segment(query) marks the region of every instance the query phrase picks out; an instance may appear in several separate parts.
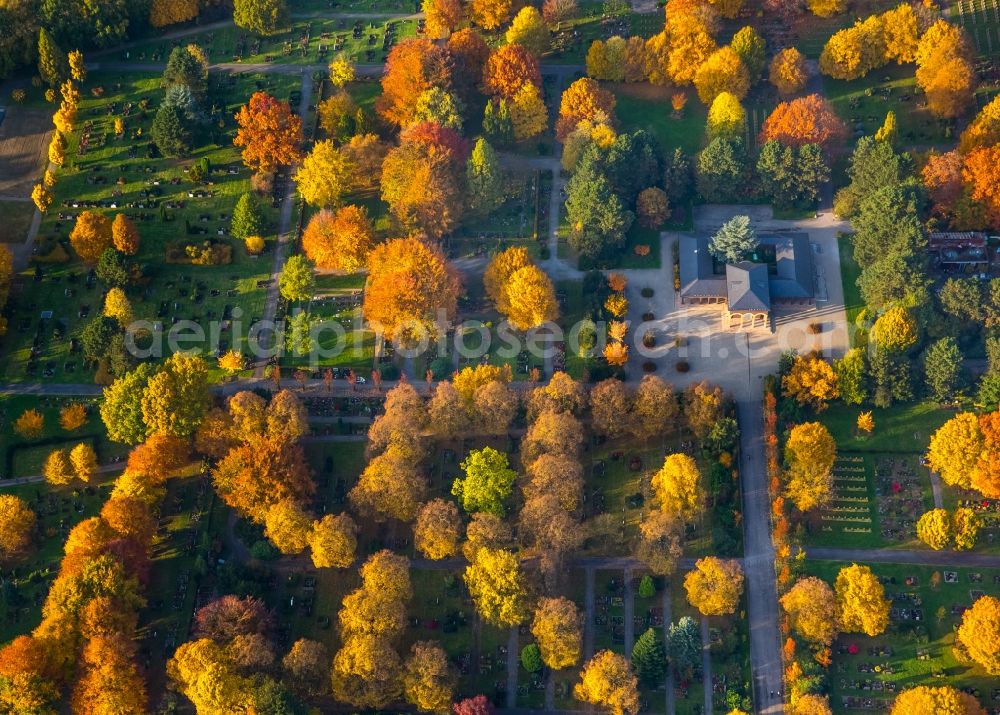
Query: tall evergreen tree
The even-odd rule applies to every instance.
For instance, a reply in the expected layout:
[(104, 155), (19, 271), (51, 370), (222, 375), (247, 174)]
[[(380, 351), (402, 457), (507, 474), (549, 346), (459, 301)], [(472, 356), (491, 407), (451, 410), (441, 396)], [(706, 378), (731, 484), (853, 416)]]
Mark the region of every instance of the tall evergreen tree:
[(716, 203), (729, 202), (744, 194), (749, 167), (742, 140), (717, 137), (708, 144), (698, 157), (697, 174), (698, 191), (706, 201)]
[(158, 110), (151, 127), (151, 136), (159, 151), (164, 155), (170, 157), (178, 157), (186, 155), (190, 152), (192, 140), (192, 134), (188, 126), (189, 119), (181, 109), (175, 106), (164, 103)]
[(661, 682), (667, 672), (667, 652), (661, 635), (655, 628), (648, 628), (635, 642), (632, 653), (632, 662), (638, 676), (644, 685), (655, 686)]
[(696, 672), (701, 662), (702, 650), (701, 634), (699, 625), (692, 617), (684, 616), (676, 623), (669, 626), (668, 632), (669, 654), (674, 668), (677, 673), (689, 676)]
[(595, 258), (608, 246), (621, 244), (633, 218), (632, 213), (625, 210), (604, 175), (596, 170), (591, 162), (582, 162), (567, 185), (567, 199), (565, 203), (568, 219), (572, 230), (569, 240), (574, 249), (586, 257)]
[(490, 100), (486, 105), (483, 122), (483, 133), (496, 144), (503, 146), (512, 142), (514, 137), (513, 124), (508, 104), (506, 99), (502, 98), (498, 100)]
[(68, 61), (67, 56), (58, 45), (46, 29), (42, 27), (39, 31), (38, 42), (38, 66), (39, 74), (44, 81), (51, 86), (56, 87), (64, 80), (68, 73)]
[(498, 157), (490, 143), (485, 138), (479, 138), (476, 143), (467, 162), (466, 171), (467, 185), (469, 194), (470, 208), (473, 212), (483, 215), (487, 214), (499, 206), (503, 200), (503, 179)]
[(236, 205), (233, 212), (231, 226), (231, 232), (234, 237), (242, 240), (249, 236), (260, 235), (266, 230), (266, 220), (260, 203), (251, 193), (246, 193), (241, 196)]
[(963, 356), (955, 339), (951, 337), (945, 337), (934, 342), (926, 350), (923, 357), (923, 363), (927, 390), (931, 398), (940, 403), (947, 401), (953, 398), (962, 385)]

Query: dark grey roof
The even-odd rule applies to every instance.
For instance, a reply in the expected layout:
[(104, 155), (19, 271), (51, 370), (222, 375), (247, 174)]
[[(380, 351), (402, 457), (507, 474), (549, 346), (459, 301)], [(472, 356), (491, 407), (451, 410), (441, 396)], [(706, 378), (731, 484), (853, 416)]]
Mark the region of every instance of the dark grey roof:
[(708, 248), (708, 239), (702, 236), (681, 236), (679, 244), (679, 264), (681, 291), (681, 295), (685, 297), (724, 297), (726, 293), (726, 276), (714, 274), (713, 260)]
[(736, 264), (727, 264), (726, 273), (728, 300), (728, 310), (738, 312), (746, 311), (757, 312), (769, 312), (770, 306), (769, 284), (767, 264), (744, 261)]
[(810, 299), (814, 297), (813, 265), (811, 245), (806, 234), (799, 233), (778, 236), (772, 235), (761, 237), (761, 243), (772, 244), (775, 248), (777, 275), (770, 278), (770, 294), (773, 299), (803, 298)]
[[(682, 297), (727, 297), (730, 310), (765, 310), (769, 308), (751, 307), (741, 299), (751, 300), (750, 295), (756, 296), (755, 305), (770, 305), (771, 301), (786, 299), (810, 299), (814, 297), (812, 248), (806, 233), (777, 235), (772, 234), (759, 236), (759, 243), (773, 246), (775, 250), (776, 271), (774, 275), (769, 275), (765, 264), (745, 262), (736, 265), (746, 272), (750, 270), (745, 266), (755, 266), (751, 275), (747, 275), (746, 291), (731, 289), (730, 270), (731, 266), (727, 266), (726, 275), (716, 274), (709, 248), (709, 237), (701, 235), (681, 236), (679, 243), (679, 268)], [(750, 284), (755, 277), (758, 283), (755, 287)], [(766, 288), (761, 289), (760, 280)]]

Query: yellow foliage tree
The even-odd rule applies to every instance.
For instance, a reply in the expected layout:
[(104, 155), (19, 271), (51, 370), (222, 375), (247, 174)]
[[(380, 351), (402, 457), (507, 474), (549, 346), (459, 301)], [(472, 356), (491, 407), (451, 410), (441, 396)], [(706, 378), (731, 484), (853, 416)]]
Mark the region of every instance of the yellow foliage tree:
[(302, 245), (305, 253), (319, 268), (337, 270), (351, 273), (356, 272), (365, 266), (370, 252), (375, 243), (375, 232), (364, 206), (348, 205), (338, 209), (335, 213), (328, 211), (320, 211), (311, 218), (302, 236)]
[(964, 612), (957, 633), (957, 639), (971, 658), (989, 674), (995, 676), (1000, 675), (1000, 600), (992, 596), (985, 595), (978, 598), (971, 608)]
[(875, 422), (871, 411), (860, 412), (856, 422), (856, 428), (859, 433), (870, 434), (875, 429)]
[(410, 656), (404, 664), (402, 677), (403, 689), (406, 699), (420, 711), (427, 712), (447, 712), (452, 702), (453, 691), (457, 683), (457, 677), (450, 665), (447, 653), (437, 643), (430, 641), (416, 642), (412, 647)]
[(547, 322), (555, 321), (558, 317), (558, 306), (552, 281), (543, 270), (533, 264), (519, 269), (510, 276), (505, 287), (506, 302), (507, 308), (506, 315), (513, 328), (524, 331), (537, 327)]
[(57, 130), (53, 134), (52, 138), (49, 145), (47, 155), (50, 162), (55, 165), (61, 167), (65, 162), (68, 145), (63, 133)]
[(199, 13), (199, 0), (152, 0), (150, 7), (150, 25), (157, 28), (188, 21), (197, 17)]
[(83, 82), (86, 80), (87, 72), (83, 53), (79, 50), (73, 50), (68, 53), (67, 57), (70, 69), (72, 79), (78, 82)]
[(341, 88), (347, 84), (354, 81), (356, 72), (354, 64), (344, 56), (339, 56), (330, 63), (328, 69), (330, 82), (334, 87)]
[(530, 631), (538, 643), (543, 663), (548, 667), (557, 670), (575, 665), (580, 659), (582, 647), (581, 615), (575, 603), (567, 598), (541, 598), (537, 605)]
[(574, 698), (600, 707), (613, 715), (635, 715), (639, 712), (640, 704), (637, 679), (628, 660), (622, 655), (606, 650), (602, 650), (593, 656), (585, 665), (581, 674), (581, 682), (574, 686)]
[(60, 411), (60, 425), (64, 431), (71, 432), (81, 428), (86, 424), (88, 417), (86, 405), (77, 402), (64, 406)]
[(127, 217), (124, 213), (120, 213), (115, 216), (111, 226), (112, 242), (116, 250), (127, 256), (133, 256), (138, 252), (140, 241), (139, 233), (133, 221)]
[(891, 353), (904, 353), (917, 343), (917, 326), (915, 321), (906, 309), (899, 306), (895, 306), (886, 311), (876, 320), (871, 332), (871, 338), (877, 345), (881, 349)]
[(85, 210), (77, 218), (70, 235), (70, 242), (73, 248), (84, 262), (93, 264), (97, 262), (103, 252), (112, 245), (111, 222), (106, 216), (95, 211)]
[(530, 82), (525, 82), (515, 94), (510, 105), (510, 113), (514, 131), (514, 136), (517, 141), (522, 141), (536, 136), (544, 132), (548, 125), (548, 112), (537, 86)]
[(454, 555), (458, 549), (458, 544), (461, 534), (461, 521), (458, 509), (454, 502), (438, 498), (426, 503), (418, 513), (414, 529), (414, 546), (429, 559), (438, 560)]
[(550, 46), (549, 32), (540, 13), (534, 5), (526, 5), (520, 9), (513, 19), (505, 35), (506, 40), (508, 44), (519, 44), (532, 52), (535, 56), (539, 56), (548, 51)]
[(746, 68), (738, 54), (728, 45), (713, 52), (697, 70), (693, 79), (699, 97), (705, 105), (711, 105), (714, 99), (722, 92), (727, 92), (741, 100), (746, 94), (749, 88), (749, 78)]
[(899, 64), (906, 64), (914, 61), (918, 46), (919, 36), (918, 19), (912, 5), (905, 3), (887, 11), (882, 14), (887, 59), (894, 60)]
[(890, 715), (923, 715), (924, 713), (938, 715), (986, 715), (986, 712), (975, 697), (967, 693), (962, 692), (951, 686), (934, 687), (926, 686), (918, 686), (903, 691), (896, 697)]
[(20, 415), (14, 423), (14, 432), (26, 439), (35, 439), (41, 436), (44, 429), (44, 417), (41, 413), (34, 409), (28, 409)]
[(54, 198), (52, 192), (41, 183), (34, 185), (31, 193), (31, 197), (37, 209), (44, 214), (50, 206)]
[(982, 108), (973, 120), (962, 133), (958, 148), (963, 154), (967, 154), (978, 148), (991, 146), (1000, 143), (1000, 97), (999, 95)]
[(794, 47), (787, 47), (775, 55), (768, 72), (768, 78), (782, 97), (787, 97), (803, 90), (809, 77), (809, 73), (806, 69), (806, 57)]
[(97, 472), (98, 467), (96, 454), (92, 446), (88, 443), (79, 443), (69, 452), (69, 458), (75, 477), (80, 480), (85, 482), (89, 482)]
[(972, 477), (984, 445), (984, 440), (977, 415), (966, 412), (957, 414), (940, 427), (931, 437), (927, 457), (930, 468), (939, 473), (942, 479), (948, 484), (966, 489), (972, 487)]
[(710, 137), (739, 138), (743, 136), (745, 128), (746, 113), (738, 98), (733, 94), (727, 91), (722, 91), (712, 100), (707, 119), (707, 132)]
[(131, 305), (125, 293), (121, 288), (113, 287), (108, 292), (105, 297), (104, 310), (104, 316), (117, 320), (123, 328), (127, 328), (129, 324), (133, 321), (133, 313)]
[(808, 5), (811, 12), (820, 17), (831, 17), (845, 12), (847, 8), (847, 0), (808, 0)]
[(823, 645), (829, 645), (837, 635), (837, 616), (834, 592), (826, 582), (816, 577), (805, 577), (799, 579), (791, 589), (780, 598), (780, 603), (791, 619), (792, 626), (799, 635), (811, 642)]
[(663, 511), (682, 521), (690, 521), (697, 517), (704, 505), (704, 495), (701, 485), (701, 477), (697, 464), (693, 458), (683, 453), (667, 455), (662, 466), (652, 477), (652, 487)]
[(782, 378), (783, 393), (785, 397), (794, 397), (799, 404), (808, 405), (818, 412), (826, 409), (829, 401), (840, 397), (836, 374), (831, 364), (822, 358), (814, 356), (797, 356), (792, 365), (790, 372)]
[(522, 623), (526, 617), (526, 591), (517, 557), (513, 552), (502, 549), (494, 550), (480, 547), (476, 552), (473, 560), (465, 570), (464, 579), (479, 613), (487, 622), (500, 627), (510, 627)]
[(264, 517), (265, 535), (282, 554), (297, 554), (302, 552), (308, 544), (308, 539), (312, 526), (312, 521), (306, 511), (292, 498), (285, 498), (269, 507)]
[(621, 342), (610, 342), (605, 347), (603, 351), (603, 355), (608, 364), (614, 366), (623, 366), (628, 362), (629, 350), (628, 346)]
[(827, 42), (820, 56), (819, 65), (821, 72), (836, 79), (849, 80), (861, 78), (874, 68), (882, 66), (887, 62), (885, 36), (882, 17), (875, 15), (858, 22), (853, 26), (834, 33)]
[(338, 150), (332, 141), (324, 140), (316, 143), (310, 153), (306, 156), (294, 177), (299, 192), (307, 203), (314, 206), (327, 207), (336, 206), (340, 204), (344, 195), (350, 190), (352, 180), (352, 171), (346, 156)]
[(695, 562), (695, 568), (685, 576), (684, 585), (689, 603), (706, 616), (733, 614), (736, 609), (743, 591), (744, 579), (742, 569), (736, 560), (724, 560), (710, 555)]
[(218, 362), (219, 368), (231, 375), (233, 375), (244, 369), (245, 362), (243, 354), (234, 350), (230, 350), (219, 357)]
[(835, 591), (839, 626), (842, 631), (864, 633), (870, 636), (876, 636), (883, 632), (888, 625), (891, 602), (885, 598), (883, 586), (868, 566), (854, 564), (841, 569), (835, 581)]
[(939, 19), (921, 36), (915, 52), (917, 85), (924, 91), (930, 113), (943, 118), (953, 118), (962, 113), (971, 103), (977, 83), (975, 71), (971, 61), (973, 54), (968, 38), (960, 28)]
[(20, 555), (29, 545), (36, 520), (36, 516), (25, 501), (19, 497), (8, 494), (0, 494), (0, 560), (5, 562)]
[(311, 555), (314, 566), (318, 568), (347, 568), (354, 562), (357, 543), (357, 526), (348, 514), (335, 515), (330, 514), (324, 515), (322, 519), (313, 522), (311, 531), (307, 538), (311, 551)]
[(785, 459), (788, 464), (786, 491), (789, 498), (801, 512), (806, 512), (826, 504), (832, 494), (832, 468), (836, 458), (836, 444), (828, 429), (820, 422), (810, 422), (795, 426), (791, 431), (785, 447)]
[(51, 452), (48, 456), (43, 466), (43, 474), (48, 482), (57, 485), (61, 485), (68, 484), (73, 478), (73, 468), (67, 451), (63, 449), (58, 449)]
[(951, 517), (945, 509), (933, 509), (924, 513), (917, 522), (916, 531), (918, 538), (934, 550), (942, 550), (952, 543), (953, 538)]

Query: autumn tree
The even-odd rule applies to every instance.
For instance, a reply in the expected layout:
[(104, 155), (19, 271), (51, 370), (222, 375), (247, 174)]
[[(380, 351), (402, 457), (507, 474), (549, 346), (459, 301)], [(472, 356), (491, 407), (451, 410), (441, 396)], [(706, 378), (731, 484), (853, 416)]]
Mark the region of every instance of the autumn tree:
[(451, 271), (440, 250), (413, 238), (390, 240), (379, 245), (369, 254), (369, 276), (363, 309), (366, 319), (380, 328), (388, 338), (405, 340), (420, 337), (420, 332), (433, 336), (437, 335), (439, 312), (447, 321), (456, 314), (459, 278)]
[(820, 72), (841, 80), (850, 80), (862, 77), (875, 68), (885, 65), (888, 61), (884, 23), (880, 16), (873, 15), (833, 34), (824, 46), (819, 61)]
[(305, 157), (294, 176), (297, 187), (304, 200), (311, 205), (323, 207), (333, 207), (341, 205), (343, 197), (352, 187), (352, 168), (345, 154), (339, 151), (330, 140), (315, 142), (311, 151)]
[[(462, 200), (463, 193), (455, 167), (456, 160), (464, 159), (436, 144), (406, 139), (413, 134), (405, 134), (403, 143), (388, 153), (382, 166), (381, 196), (400, 225), (411, 231), (420, 231), (432, 238), (439, 238), (453, 230), (460, 220), (464, 207)], [(415, 127), (439, 130), (440, 126), (430, 126), (423, 124)]]
[(487, 31), (493, 30), (504, 24), (509, 18), (514, 6), (513, 0), (471, 0), (470, 11), (473, 21)]
[(657, 229), (663, 225), (671, 215), (667, 194), (663, 190), (656, 187), (650, 187), (639, 192), (636, 202), (636, 213), (639, 224), (646, 228)]
[(632, 408), (633, 418), (630, 431), (638, 438), (645, 439), (670, 431), (679, 412), (679, 406), (672, 386), (661, 378), (653, 375), (644, 375), (635, 391)]
[(93, 447), (88, 443), (78, 443), (70, 452), (69, 455), (70, 462), (73, 468), (73, 473), (76, 478), (86, 482), (91, 480), (97, 470), (97, 459)]
[(977, 415), (967, 412), (957, 414), (942, 425), (931, 437), (927, 457), (930, 468), (939, 474), (946, 483), (963, 488), (972, 487), (972, 476), (976, 471), (976, 465), (983, 450), (984, 440)]
[(739, 57), (746, 68), (751, 86), (756, 83), (762, 76), (766, 63), (766, 42), (754, 27), (748, 25), (743, 27), (734, 34), (730, 45)]
[(126, 256), (133, 256), (138, 252), (140, 240), (138, 231), (133, 221), (127, 217), (124, 213), (119, 213), (115, 217), (111, 225), (111, 229), (112, 243), (115, 249)]
[(781, 95), (786, 97), (797, 93), (804, 89), (808, 78), (804, 55), (796, 48), (785, 48), (775, 55), (769, 67), (769, 80)]
[(586, 394), (581, 384), (564, 371), (555, 371), (548, 382), (532, 390), (528, 399), (528, 421), (534, 421), (545, 412), (569, 413), (577, 416), (581, 415), (587, 404)]
[(602, 650), (593, 656), (585, 665), (581, 674), (581, 682), (574, 686), (574, 697), (580, 701), (601, 707), (613, 715), (634, 715), (639, 712), (640, 704), (637, 679), (626, 657), (608, 650)]
[(985, 414), (979, 416), (980, 431), (983, 438), (983, 445), (979, 457), (972, 474), (971, 486), (988, 498), (1000, 498), (1000, 410)]
[(499, 627), (511, 627), (522, 623), (527, 616), (526, 589), (517, 556), (513, 552), (502, 549), (495, 550), (483, 547), (476, 550), (470, 565), (465, 568), (464, 579), (478, 611), (485, 621)]
[(95, 211), (85, 210), (79, 214), (70, 235), (70, 243), (83, 262), (92, 264), (97, 262), (103, 252), (112, 245), (112, 235), (111, 222), (105, 215)]
[(518, 44), (507, 44), (494, 51), (489, 57), (483, 71), (483, 87), (488, 94), (511, 100), (525, 84), (532, 84), (538, 87), (542, 86), (537, 57), (528, 48)]
[(326, 514), (319, 520), (313, 522), (310, 532), (307, 536), (307, 542), (311, 550), (312, 561), (316, 568), (347, 568), (354, 562), (357, 543), (357, 525), (346, 512), (338, 515)]
[(59, 485), (68, 484), (73, 478), (73, 470), (68, 451), (63, 449), (57, 449), (50, 452), (43, 465), (43, 474), (47, 481), (55, 485)]
[(707, 120), (706, 129), (710, 138), (722, 137), (727, 138), (740, 138), (745, 132), (746, 113), (739, 100), (736, 96), (726, 90), (717, 94), (711, 103)]
[(461, 534), (461, 520), (457, 507), (453, 502), (442, 499), (434, 499), (421, 507), (414, 526), (414, 546), (429, 559), (438, 560), (454, 555), (458, 549), (458, 544)]
[(714, 99), (723, 92), (727, 92), (738, 99), (742, 99), (748, 91), (750, 82), (747, 70), (739, 55), (731, 47), (727, 46), (714, 51), (697, 70), (694, 77), (694, 85), (702, 102), (706, 105), (711, 105)]
[(652, 487), (663, 511), (683, 521), (693, 521), (701, 511), (704, 504), (704, 495), (700, 484), (701, 476), (695, 460), (684, 453), (675, 453), (667, 456), (662, 467), (652, 476)]
[(611, 378), (598, 383), (590, 390), (590, 403), (593, 427), (596, 432), (612, 437), (620, 437), (628, 432), (631, 422), (629, 418), (631, 401), (623, 383), (619, 379)]
[(0, 561), (7, 563), (21, 555), (29, 545), (36, 521), (36, 516), (23, 499), (14, 495), (4, 494), (0, 496)]
[(478, 695), (474, 697), (465, 699), (452, 705), (455, 715), (495, 715), (496, 710), (492, 702), (485, 695)]
[(523, 141), (536, 136), (544, 132), (548, 126), (548, 110), (545, 104), (538, 86), (532, 83), (525, 83), (515, 93), (510, 103), (510, 116), (513, 127), (514, 139), (518, 141)]
[(917, 686), (902, 691), (896, 698), (893, 704), (891, 715), (912, 715), (916, 713), (938, 713), (952, 715), (985, 715), (986, 712), (975, 697), (950, 686), (933, 687), (929, 686)]
[(575, 665), (580, 659), (582, 644), (581, 614), (575, 604), (571, 600), (561, 597), (540, 599), (536, 607), (530, 633), (537, 639), (543, 663), (548, 667), (557, 670)]
[(847, 135), (846, 127), (827, 100), (817, 93), (779, 104), (765, 121), (761, 131), (762, 142), (773, 140), (792, 146), (801, 146), (807, 144), (816, 144), (827, 149), (843, 140)]
[(149, 19), (150, 25), (157, 28), (188, 21), (197, 17), (199, 12), (199, 2), (195, 0), (153, 0), (150, 6), (150, 14)]
[(742, 570), (738, 562), (734, 560), (723, 560), (716, 557), (707, 557), (697, 560), (694, 569), (685, 576), (684, 583), (688, 601), (704, 615), (724, 615), (734, 613), (736, 609), (743, 591), (744, 578)]
[(847, 8), (847, 0), (808, 0), (809, 10), (815, 15), (819, 17), (831, 17), (845, 12)]
[(794, 397), (799, 404), (809, 405), (818, 412), (825, 409), (829, 401), (839, 397), (836, 373), (830, 363), (817, 356), (797, 356), (788, 374), (782, 378), (783, 395), (787, 397)]
[(785, 448), (785, 460), (788, 465), (786, 489), (788, 496), (799, 510), (805, 512), (824, 505), (832, 495), (832, 469), (836, 456), (836, 444), (825, 425), (818, 422), (810, 422), (794, 426), (789, 435)]
[(377, 111), (388, 122), (401, 127), (411, 123), (417, 99), (424, 91), (435, 86), (447, 90), (451, 87), (452, 62), (445, 48), (437, 46), (427, 38), (403, 40), (394, 46), (389, 53), (381, 81), (382, 92), (376, 104)]
[(888, 625), (891, 602), (885, 598), (883, 586), (868, 566), (852, 565), (841, 569), (836, 579), (834, 587), (836, 600), (838, 625), (841, 631), (864, 633), (870, 636), (876, 636), (883, 632)]
[(293, 114), (287, 102), (282, 102), (264, 92), (257, 91), (252, 95), (247, 105), (243, 106), (236, 115), (238, 130), (233, 142), (235, 146), (241, 147), (244, 164), (258, 173), (271, 173), (280, 166), (294, 164), (301, 159), (301, 146), (303, 142), (301, 119)]
[(157, 373), (150, 377), (141, 399), (141, 411), (148, 434), (159, 432), (185, 437), (192, 435), (209, 407), (210, 397), (208, 387), (208, 366), (201, 357), (175, 352)]
[(945, 509), (932, 509), (921, 515), (916, 525), (916, 531), (918, 538), (931, 548), (937, 550), (944, 549), (952, 543), (953, 538), (951, 517)]
[(992, 676), (1000, 675), (1000, 599), (987, 595), (979, 597), (962, 615), (962, 621), (957, 630), (957, 641), (972, 660)]
[(715, 424), (722, 415), (722, 392), (720, 388), (711, 386), (704, 381), (690, 386), (685, 391), (683, 397), (683, 412), (689, 426), (698, 439), (705, 439)]
[(422, 4), (425, 20), (425, 25), (427, 36), (433, 39), (441, 39), (446, 38), (462, 24), (465, 14), (463, 4), (458, 0), (423, 0)]
[(329, 668), (331, 660), (327, 646), (321, 642), (300, 637), (292, 646), (281, 662), (282, 667), (288, 679), (295, 690), (307, 696), (316, 696), (325, 694), (329, 689)]
[(780, 603), (791, 619), (792, 626), (797, 633), (808, 641), (823, 645), (829, 645), (837, 635), (837, 617), (835, 597), (833, 591), (825, 581), (815, 577), (804, 577), (799, 579), (791, 589), (780, 598)]
[(282, 554), (299, 554), (307, 547), (311, 528), (311, 519), (309, 515), (295, 499), (285, 498), (269, 506), (264, 514), (265, 535)]
[(216, 489), (223, 501), (258, 523), (263, 523), (270, 507), (286, 499), (305, 501), (315, 490), (301, 446), (291, 443), (280, 437), (258, 437), (247, 443), (236, 446), (218, 464), (212, 474)]
[(426, 481), (417, 464), (413, 446), (399, 442), (392, 442), (383, 453), (372, 458), (360, 476), (358, 482), (348, 495), (353, 507), (365, 513), (372, 514), (379, 518), (389, 517), (408, 522), (415, 518), (424, 499), (427, 487)]
[(130, 639), (131, 634), (117, 634), (94, 637), (88, 640), (83, 650), (81, 659), (83, 674), (76, 684), (72, 698), (73, 712), (82, 715), (105, 715), (112, 712), (121, 715), (141, 715), (149, 711), (145, 683), (139, 671), (136, 661), (135, 647)]
[(992, 146), (1000, 141), (1000, 98), (994, 98), (981, 109), (961, 134), (957, 152), (967, 154), (975, 149), (986, 146)]
[(965, 157), (962, 174), (969, 197), (985, 206), (991, 221), (996, 221), (995, 217), (1000, 216), (1000, 184), (997, 180), (996, 164), (1000, 151), (996, 146), (976, 148)]
[(602, 88), (595, 80), (585, 77), (575, 81), (563, 92), (560, 102), (559, 118), (556, 124), (557, 138), (563, 142), (581, 121), (602, 118), (606, 122), (613, 121), (616, 99), (612, 93)]
[(973, 55), (969, 40), (962, 29), (939, 19), (921, 36), (914, 55), (917, 64), (916, 82), (926, 95), (928, 109), (937, 117), (952, 118), (962, 113), (971, 104), (977, 83), (976, 74), (971, 61)]
[(79, 402), (75, 402), (60, 408), (60, 426), (64, 431), (71, 432), (78, 430), (86, 424), (88, 420), (88, 412), (85, 404)]
[(190, 461), (190, 444), (186, 439), (166, 433), (153, 433), (144, 442), (132, 450), (129, 454), (126, 466), (126, 471), (147, 476), (158, 482), (162, 482)]
[(506, 43), (521, 45), (538, 57), (548, 51), (550, 47), (549, 31), (544, 22), (541, 14), (535, 6), (528, 5), (521, 8), (514, 17), (505, 35)]
[(414, 644), (411, 649), (411, 655), (404, 664), (402, 679), (404, 694), (407, 700), (419, 710), (425, 712), (442, 712), (447, 711), (452, 701), (452, 696), (458, 679), (449, 662), (447, 653), (437, 643), (430, 641), (422, 641)]
[(918, 338), (916, 322), (906, 309), (900, 306), (894, 306), (879, 316), (871, 330), (871, 340), (875, 342), (881, 350), (891, 353), (904, 353), (916, 344)]

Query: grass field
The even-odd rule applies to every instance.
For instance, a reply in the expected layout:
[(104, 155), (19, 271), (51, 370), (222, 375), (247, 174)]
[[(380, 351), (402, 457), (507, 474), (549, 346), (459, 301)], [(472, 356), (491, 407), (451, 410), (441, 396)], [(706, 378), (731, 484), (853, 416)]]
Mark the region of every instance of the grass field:
[(30, 202), (14, 201), (0, 201), (0, 243), (20, 244), (25, 241), (36, 210), (34, 204)]
[(828, 427), (837, 444), (840, 451), (890, 454), (901, 453), (925, 453), (931, 434), (951, 417), (952, 413), (931, 402), (921, 402), (894, 406), (883, 409), (871, 408), (875, 423), (875, 431), (870, 435), (861, 437), (856, 434), (856, 419), (862, 408), (839, 404), (833, 405), (819, 415), (819, 420)]
[(644, 129), (654, 136), (666, 156), (678, 147), (687, 154), (696, 154), (705, 142), (705, 125), (708, 111), (691, 89), (685, 90), (688, 100), (680, 118), (674, 118), (670, 102), (672, 89), (654, 86), (647, 83), (635, 84), (615, 83), (607, 87), (615, 94), (617, 101), (615, 112), (623, 129), (629, 131)]
[(846, 318), (852, 347), (864, 344), (864, 334), (857, 329), (856, 320), (865, 305), (856, 282), (860, 274), (860, 269), (853, 256), (853, 244), (850, 236), (841, 235), (838, 240), (838, 244)]
[[(997, 570), (953, 569), (954, 582), (948, 582), (946, 570), (937, 571), (942, 583), (934, 587), (932, 580), (935, 570), (930, 567), (874, 564), (870, 567), (884, 584), (887, 597), (893, 600), (893, 607), (906, 610), (911, 617), (914, 609), (919, 610), (921, 620), (893, 618), (887, 632), (873, 638), (860, 634), (842, 634), (833, 645), (834, 661), (828, 676), (832, 705), (836, 713), (857, 712), (847, 707), (846, 698), (873, 698), (889, 702), (900, 690), (922, 684), (951, 685), (972, 692), (984, 705), (992, 703), (993, 690), (997, 687), (996, 679), (986, 675), (981, 668), (959, 663), (951, 652), (954, 639), (953, 627), (960, 622), (960, 612), (971, 604), (980, 593), (996, 595), (1000, 590), (996, 579), (1000, 574)], [(806, 561), (806, 571), (832, 583), (843, 563)], [(872, 654), (871, 648), (890, 649), (887, 655)], [(878, 665), (880, 672), (871, 672), (872, 665)], [(982, 581), (972, 582), (974, 576)]]

